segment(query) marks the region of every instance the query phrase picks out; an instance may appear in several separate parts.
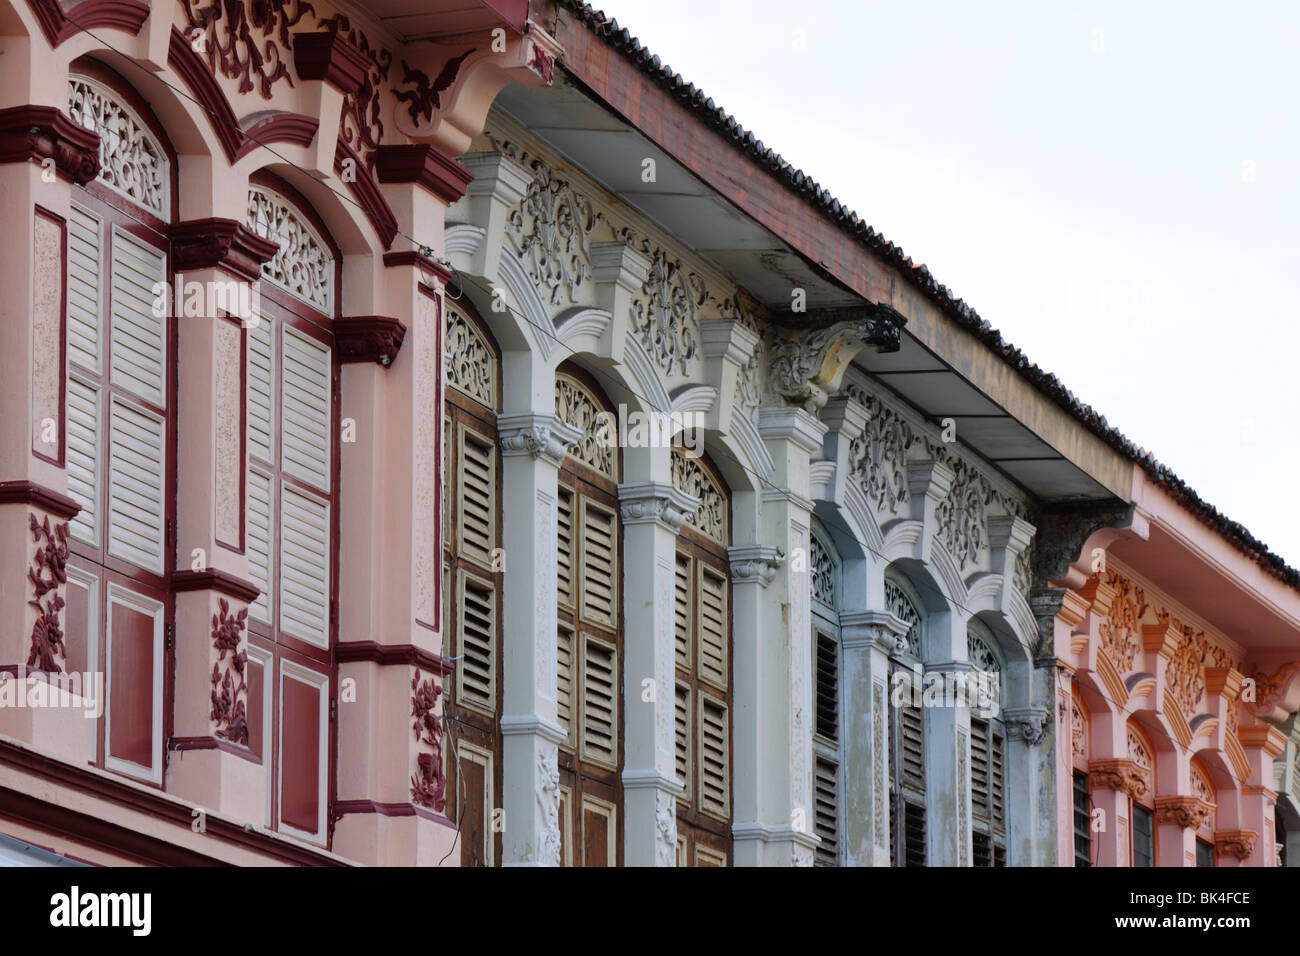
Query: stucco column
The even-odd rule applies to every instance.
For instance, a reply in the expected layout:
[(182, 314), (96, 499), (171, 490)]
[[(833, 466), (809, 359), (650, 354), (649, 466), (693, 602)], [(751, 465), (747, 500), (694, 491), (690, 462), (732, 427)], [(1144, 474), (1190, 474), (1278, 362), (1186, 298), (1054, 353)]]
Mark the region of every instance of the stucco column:
[(759, 596), (758, 627), (752, 638), (736, 628), (735, 712), (756, 722), (755, 753), (745, 755), (756, 761), (755, 799), (743, 808), (737, 804), (733, 826), (735, 857), (738, 865), (811, 865), (817, 840), (812, 831), (812, 671), (808, 567), (811, 512), (809, 468), (810, 456), (821, 449), (826, 426), (802, 408), (784, 406), (759, 409), (759, 431), (776, 466), (764, 491), (758, 538), (767, 546), (779, 548), (789, 559)]
[(926, 633), (926, 689), (933, 679), (944, 689), (942, 706), (930, 706), (926, 695), (925, 732), (928, 861), (930, 866), (969, 866), (971, 860), (970, 809), (970, 709), (965, 706), (954, 706), (946, 688), (960, 686), (972, 676), (974, 668), (967, 660), (966, 619), (957, 612), (932, 617)]
[(698, 506), (698, 500), (668, 482), (645, 481), (620, 484), (619, 495), (623, 532), (624, 660), (623, 664), (624, 762), (624, 861), (627, 866), (674, 866), (676, 857), (676, 799), (685, 789), (675, 772), (674, 699), (674, 581), (676, 537), (686, 516)]
[(909, 629), (908, 623), (890, 613), (881, 611), (846, 611), (840, 613), (842, 661), (841, 692), (842, 696), (843, 758), (841, 763), (844, 861), (845, 866), (889, 866), (889, 688), (889, 656)]
[(1216, 821), (1219, 828), (1215, 834), (1216, 866), (1276, 866), (1274, 811), (1277, 796), (1274, 790), (1273, 761), (1286, 747), (1287, 739), (1282, 730), (1265, 723), (1256, 723), (1238, 727), (1237, 735), (1250, 767), (1250, 774), (1240, 787), (1233, 806), (1231, 800), (1220, 799), (1226, 805)]
[(500, 723), (503, 742), (503, 806), (505, 817), (502, 845), (503, 865), (560, 865), (557, 747), (566, 738), (556, 716), (556, 670), (557, 600), (556, 587), (557, 477), (567, 449), (581, 437), (580, 431), (550, 413), (528, 412), (498, 416), (498, 431), (502, 457), (502, 542), (506, 560), (503, 578), (502, 649), (503, 657), (503, 713)]

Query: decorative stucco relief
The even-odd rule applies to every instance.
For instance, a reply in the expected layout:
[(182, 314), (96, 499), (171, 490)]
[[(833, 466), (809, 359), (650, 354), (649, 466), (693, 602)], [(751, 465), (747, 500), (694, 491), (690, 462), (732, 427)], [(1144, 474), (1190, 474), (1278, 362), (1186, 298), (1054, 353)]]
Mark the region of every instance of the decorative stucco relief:
[(549, 746), (542, 746), (537, 755), (537, 792), (536, 797), (542, 820), (542, 829), (539, 842), (538, 861), (541, 865), (558, 866), (561, 861), (561, 835), (559, 827), (559, 779), (556, 750)]
[(1115, 591), (1106, 620), (1100, 623), (1099, 630), (1102, 650), (1121, 675), (1133, 669), (1134, 661), (1139, 650), (1141, 619), (1147, 607), (1143, 590), (1128, 579), (1113, 571), (1106, 571), (1107, 582)]
[(728, 503), (724, 494), (707, 469), (695, 458), (689, 457), (675, 447), (671, 457), (673, 485), (700, 501), (698, 508), (686, 518), (686, 523), (704, 535), (723, 545), (729, 544), (728, 519)]
[(58, 658), (66, 656), (66, 648), (58, 614), (66, 605), (58, 590), (66, 584), (66, 567), (68, 555), (69, 526), (66, 522), (51, 524), (48, 515), (39, 523), (35, 514), (29, 512), (29, 526), (33, 539), (38, 545), (33, 558), (33, 566), (28, 568), (28, 578), (34, 589), (34, 599), (27, 602), (37, 610), (37, 617), (30, 636), (30, 652), (26, 665), (48, 673), (62, 673)]
[(69, 78), (69, 113), (74, 122), (100, 134), (100, 166), (98, 180), (109, 188), (165, 219), (169, 211), (169, 177), (168, 162), (161, 146), (134, 112), (120, 102), (107, 90), (93, 80), (76, 76)]
[(491, 349), (474, 324), (456, 309), (450, 302), (445, 303), (445, 347), (450, 356), (447, 366), (446, 384), (492, 409), (496, 409), (496, 361)]
[(815, 535), (810, 537), (810, 545), (808, 567), (810, 578), (812, 596), (829, 606), (835, 606), (834, 569), (833, 559)]
[(332, 299), (334, 272), (334, 260), (323, 240), (287, 201), (276, 192), (259, 186), (249, 188), (246, 223), (256, 234), (279, 244), (279, 248), (271, 260), (263, 264), (262, 271), (265, 278), (328, 315), (332, 313)]
[(189, 29), (185, 33), (193, 46), (199, 34), (203, 39), (195, 51), (205, 56), (210, 68), (226, 78), (239, 80), (238, 91), (242, 95), (257, 87), (263, 99), (271, 99), (274, 85), (281, 79), (294, 86), (284, 55), (292, 50), (291, 30), (308, 14), (316, 12), (310, 4), (299, 0), (215, 0), (205, 6), (192, 0), (182, 0)]
[(852, 474), (876, 512), (892, 513), (909, 499), (906, 460), (907, 452), (916, 438), (911, 427), (896, 411), (880, 402), (875, 396), (854, 383), (845, 388), (846, 394), (867, 408), (869, 417), (863, 433), (849, 445)]
[(603, 410), (588, 391), (578, 381), (560, 374), (556, 379), (555, 394), (555, 412), (560, 419), (579, 430), (582, 436), (570, 453), (577, 460), (591, 467), (612, 479), (617, 480), (617, 470), (615, 446), (616, 437), (603, 425), (607, 420), (602, 417)]
[(369, 58), (370, 65), (359, 89), (345, 96), (339, 134), (342, 141), (361, 157), (368, 170), (373, 176), (375, 163), (375, 152), (384, 139), (382, 97), (393, 61), (393, 52), (372, 45), (363, 31), (353, 25), (349, 17), (340, 13), (319, 21), (319, 25), (331, 33), (340, 34)]
[(1205, 774), (1199, 767), (1193, 765), (1190, 769), (1190, 774), (1192, 795), (1204, 803), (1208, 808), (1205, 820), (1211, 830), (1216, 829), (1216, 795)]
[(1155, 613), (1162, 624), (1175, 630), (1180, 636), (1179, 643), (1170, 662), (1166, 677), (1167, 683), (1174, 698), (1184, 715), (1189, 717), (1195, 713), (1203, 699), (1206, 685), (1204, 672), (1206, 667), (1234, 667), (1231, 656), (1223, 649), (1211, 643), (1203, 631), (1181, 621), (1166, 608), (1161, 607)]
[(445, 778), (442, 755), (442, 742), (443, 730), (441, 717), (435, 712), (442, 689), (433, 678), (422, 679), (422, 671), (418, 667), (414, 669), (411, 684), (412, 727), (416, 744), (427, 749), (417, 753), (416, 771), (411, 778), (410, 796), (414, 804), (441, 813), (445, 808)]
[(248, 613), (244, 607), (235, 615), (230, 614), (229, 604), (225, 598), (219, 598), (218, 613), (213, 615), (211, 636), (217, 655), (211, 675), (211, 705), (210, 720), (216, 725), (215, 736), (242, 745), (247, 745), (249, 741), (247, 718), (246, 648), (241, 647)]
[(910, 625), (909, 630), (899, 642), (899, 650), (905, 649), (918, 658), (921, 657), (920, 636), (920, 627), (921, 617), (904, 590), (894, 581), (886, 578), (884, 586), (886, 605), (886, 610)]
[(663, 867), (675, 866), (677, 838), (676, 809), (676, 800), (673, 795), (657, 789), (655, 793), (655, 820), (657, 836), (656, 845), (656, 865)]
[(1088, 724), (1087, 719), (1080, 706), (1077, 699), (1071, 697), (1071, 729), (1072, 751), (1073, 756), (1086, 760), (1088, 756)]
[(643, 253), (651, 262), (648, 275), (630, 307), (630, 322), (642, 345), (665, 375), (689, 374), (691, 361), (696, 355), (700, 340), (699, 313), (706, 300), (707, 291), (703, 279), (666, 251), (628, 227), (616, 233), (617, 237)]

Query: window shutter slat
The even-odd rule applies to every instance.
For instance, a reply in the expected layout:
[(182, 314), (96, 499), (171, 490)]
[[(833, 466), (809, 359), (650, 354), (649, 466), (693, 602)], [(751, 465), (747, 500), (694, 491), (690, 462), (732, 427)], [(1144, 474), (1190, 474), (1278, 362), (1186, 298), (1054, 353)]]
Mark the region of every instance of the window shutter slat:
[(711, 568), (700, 563), (699, 611), (698, 616), (699, 646), (699, 676), (722, 688), (726, 688), (728, 672), (727, 649), (728, 622), (727, 607), (727, 580)]
[(925, 785), (924, 713), (919, 707), (905, 706), (898, 708), (901, 725), (901, 768), (903, 782), (923, 791)]
[(557, 629), (557, 720), (571, 743), (573, 738), (574, 676), (574, 664), (573, 631), (562, 624)]
[(166, 376), (165, 372), (166, 316), (154, 316), (154, 285), (166, 279), (166, 257), (159, 251), (136, 241), (119, 230), (113, 234), (111, 261), (110, 350), (111, 382), (158, 407), (165, 406)]
[(496, 601), (494, 589), (463, 572), (461, 576), (459, 652), (463, 657), (457, 670), (457, 703), (477, 706), (490, 711), (495, 711), (495, 659)]
[(581, 592), (582, 616), (585, 620), (611, 627), (617, 624), (617, 561), (616, 557), (617, 525), (614, 512), (584, 498), (582, 502), (581, 539)]
[(274, 464), (274, 368), (274, 339), (271, 319), (260, 315), (258, 323), (249, 329), (248, 355), (248, 390), (247, 407), (249, 452), (268, 464)]
[(557, 578), (558, 600), (561, 606), (573, 608), (574, 513), (573, 500), (574, 496), (572, 491), (562, 485), (558, 489), (557, 558)]
[(115, 399), (111, 404), (109, 433), (108, 550), (110, 554), (160, 575), (164, 570), (164, 523), (165, 423), (162, 419)]
[(726, 706), (701, 693), (699, 716), (699, 800), (701, 810), (725, 819), (729, 817), (729, 736), (728, 714)]
[(835, 762), (819, 756), (814, 765), (814, 783), (815, 833), (821, 840), (816, 852), (816, 864), (826, 866), (835, 866), (838, 862), (838, 767)]
[(328, 504), (286, 485), (282, 489), (280, 504), (281, 516), (279, 562), (280, 628), (292, 635), (319, 646), (327, 647), (329, 642), (330, 552), (330, 513)]
[(249, 608), (250, 616), (266, 623), (271, 622), (274, 609), (271, 585), (272, 577), (272, 530), (274, 526), (273, 503), (273, 483), (270, 477), (251, 469), (248, 474), (247, 545), (250, 581), (262, 591)]
[(690, 774), (691, 708), (691, 690), (689, 686), (677, 684), (675, 688), (675, 709), (674, 714), (675, 736), (675, 764), (677, 777), (684, 782), (689, 794), (691, 785)]
[(691, 601), (693, 590), (691, 586), (691, 558), (679, 552), (676, 555), (674, 593), (675, 642), (675, 665), (685, 670), (691, 670), (690, 642), (691, 632)]
[(829, 741), (838, 742), (838, 647), (835, 637), (819, 630), (816, 635), (816, 733)]
[(582, 678), (581, 751), (582, 759), (613, 766), (617, 764), (617, 706), (618, 666), (615, 647), (585, 635), (583, 641)]
[(457, 482), (460, 555), (485, 565), (490, 564), (495, 542), (495, 449), (493, 444), (461, 425), (460, 430), (460, 455)]
[(66, 418), (68, 494), (80, 505), (82, 509), (70, 523), (70, 530), (73, 535), (91, 544), (98, 544), (99, 482), (99, 394), (97, 388), (74, 378), (67, 380), (67, 405)]
[(331, 488), (331, 353), (329, 348), (286, 328), (283, 338), (282, 375), (281, 468), (287, 474), (327, 493)]
[(100, 369), (99, 339), (100, 333), (101, 248), (99, 220), (91, 214), (74, 205), (71, 209), (68, 222), (67, 341), (69, 362), (97, 373)]

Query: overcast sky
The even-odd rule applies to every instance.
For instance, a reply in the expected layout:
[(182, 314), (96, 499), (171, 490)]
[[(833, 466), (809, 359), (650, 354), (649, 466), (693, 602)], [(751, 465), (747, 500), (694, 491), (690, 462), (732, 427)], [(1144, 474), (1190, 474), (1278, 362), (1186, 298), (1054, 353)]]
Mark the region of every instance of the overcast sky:
[(934, 275), (1077, 395), (1294, 565), (1300, 565), (1300, 514), (1293, 487), (1300, 470), (1300, 123), (1300, 4), (956, 2), (609, 0), (601, 8), (772, 148), (813, 177)]

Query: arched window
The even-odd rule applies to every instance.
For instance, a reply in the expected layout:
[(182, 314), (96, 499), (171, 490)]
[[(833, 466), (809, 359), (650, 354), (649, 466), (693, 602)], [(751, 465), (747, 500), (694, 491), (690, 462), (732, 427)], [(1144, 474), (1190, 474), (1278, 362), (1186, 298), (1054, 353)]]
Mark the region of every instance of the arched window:
[(460, 826), (463, 866), (495, 865), (500, 855), (500, 838), (491, 827), (491, 813), (500, 803), (500, 737), (501, 665), (500, 642), (501, 596), (499, 586), (501, 530), (499, 450), (496, 425), (499, 390), (499, 351), (479, 319), (465, 303), (444, 299), (444, 340), (449, 357), (444, 430), (444, 605), (451, 655), (458, 658), (455, 680), (447, 683), (444, 713), (450, 732), (447, 815)]
[(1155, 752), (1145, 734), (1131, 721), (1127, 728), (1127, 756), (1134, 763), (1136, 772), (1146, 780), (1146, 786), (1141, 788), (1139, 793), (1130, 798), (1130, 864), (1135, 867), (1151, 867), (1155, 865), (1156, 855), (1156, 845), (1154, 817)]
[(1071, 757), (1074, 867), (1091, 867), (1093, 863), (1092, 851), (1091, 800), (1088, 778), (1090, 723), (1087, 709), (1080, 697), (1077, 681), (1072, 681), (1071, 708)]
[(729, 495), (719, 474), (707, 458), (687, 455), (681, 447), (672, 448), (672, 477), (675, 486), (700, 499), (700, 507), (684, 522), (677, 541), (675, 580), (675, 725), (676, 773), (686, 786), (685, 794), (677, 800), (678, 830), (677, 862), (679, 866), (726, 866), (730, 858), (731, 792), (731, 642), (729, 565), (726, 547), (729, 541), (730, 517)]
[(1215, 867), (1214, 840), (1217, 811), (1217, 792), (1208, 774), (1198, 762), (1193, 760), (1190, 766), (1190, 778), (1192, 795), (1201, 801), (1204, 812), (1197, 829), (1195, 863), (1197, 867)]
[(260, 309), (248, 335), (248, 549), (250, 577), (262, 592), (250, 607), (248, 664), (250, 745), (269, 772), (270, 818), (273, 827), (317, 843), (327, 843), (332, 753), (330, 709), (334, 683), (333, 644), (336, 638), (338, 365), (333, 329), (339, 256), (307, 202), (285, 183), (259, 175), (249, 188), (246, 226), (279, 244), (279, 249), (262, 270)]
[(622, 862), (620, 773), (622, 769), (621, 696), (622, 673), (621, 538), (617, 492), (621, 463), (614, 430), (614, 411), (590, 376), (568, 364), (556, 374), (556, 416), (580, 430), (582, 437), (563, 463), (558, 482), (557, 573), (558, 609), (557, 652), (557, 717), (568, 736), (559, 753), (561, 856), (563, 865), (614, 866)]
[(971, 619), (967, 629), (968, 659), (976, 670), (972, 675), (978, 693), (971, 702), (970, 729), (970, 778), (972, 817), (972, 863), (978, 867), (1000, 867), (1006, 865), (1006, 770), (1005, 731), (1001, 715), (1001, 706), (1004, 698), (1002, 661), (996, 650), (995, 638), (989, 629), (977, 619)]
[(816, 852), (815, 865), (838, 866), (840, 862), (841, 808), (840, 766), (841, 762), (840, 719), (840, 627), (839, 622), (840, 562), (833, 546), (821, 528), (815, 525), (810, 535), (809, 575), (812, 618), (813, 685), (815, 697), (813, 739), (814, 831), (821, 841)]
[(89, 758), (95, 765), (162, 786), (165, 742), (170, 732), (171, 656), (165, 634), (173, 625), (173, 603), (169, 591), (174, 564), (176, 353), (168, 233), (174, 217), (175, 156), (149, 106), (116, 74), (94, 61), (75, 63), (68, 81), (68, 109), (73, 121), (100, 134), (100, 174), (84, 187), (74, 186), (67, 227), (67, 303), (66, 460), (69, 494), (83, 509), (72, 522), (67, 578), (66, 670), (104, 673), (106, 710), (90, 737)]
[(928, 857), (926, 799), (926, 764), (925, 713), (922, 703), (922, 638), (925, 621), (920, 600), (910, 583), (899, 575), (889, 574), (885, 580), (886, 609), (911, 625), (899, 649), (891, 657), (890, 679), (891, 695), (890, 811), (891, 861), (893, 866), (926, 866)]

